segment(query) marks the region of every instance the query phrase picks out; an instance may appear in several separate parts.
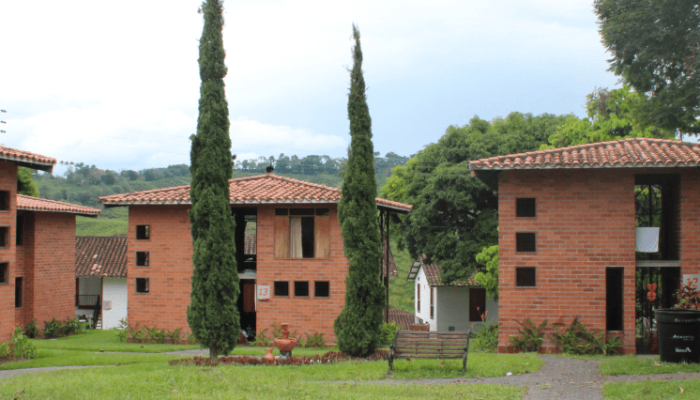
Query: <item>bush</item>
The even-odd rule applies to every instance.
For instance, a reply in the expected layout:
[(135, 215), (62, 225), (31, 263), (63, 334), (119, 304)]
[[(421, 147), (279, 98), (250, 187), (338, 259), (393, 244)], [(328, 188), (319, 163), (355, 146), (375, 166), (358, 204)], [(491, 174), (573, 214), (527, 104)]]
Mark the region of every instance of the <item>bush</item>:
[(307, 339), (306, 340), (305, 347), (321, 348), (325, 348), (326, 344), (323, 333), (322, 333), (317, 332), (312, 335), (307, 334), (309, 333), (303, 333), (305, 334)]
[(516, 321), (521, 327), (519, 330), (519, 335), (509, 335), (512, 342), (510, 346), (515, 348), (516, 350), (524, 352), (539, 352), (544, 338), (544, 329), (548, 321), (544, 320), (538, 327), (530, 318), (528, 318), (522, 322)]
[(32, 358), (36, 357), (37, 351), (33, 344), (29, 340), (29, 339), (23, 332), (20, 326), (17, 326), (15, 330), (12, 335), (11, 344), (11, 349), (13, 357), (20, 359), (23, 358)]
[(55, 338), (61, 336), (63, 332), (63, 324), (54, 317), (53, 317), (51, 321), (45, 321), (45, 326), (43, 332), (44, 338)]
[(382, 326), (381, 344), (386, 345), (390, 344), (394, 342), (396, 332), (400, 327), (395, 321), (390, 323), (383, 323)]
[(577, 316), (567, 328), (563, 322), (554, 323), (556, 332), (549, 336), (554, 342), (557, 349), (564, 353), (576, 355), (597, 354), (617, 354), (621, 345), (621, 340), (616, 337), (610, 337), (606, 342), (603, 331), (592, 332), (588, 332)]
[(39, 332), (36, 323), (36, 319), (32, 317), (31, 321), (24, 325), (24, 330), (27, 337), (32, 338), (36, 338)]
[(495, 352), (497, 348), (498, 344), (498, 324), (477, 324), (482, 326), (482, 329), (475, 333), (474, 341), (475, 350), (479, 351), (488, 352)]

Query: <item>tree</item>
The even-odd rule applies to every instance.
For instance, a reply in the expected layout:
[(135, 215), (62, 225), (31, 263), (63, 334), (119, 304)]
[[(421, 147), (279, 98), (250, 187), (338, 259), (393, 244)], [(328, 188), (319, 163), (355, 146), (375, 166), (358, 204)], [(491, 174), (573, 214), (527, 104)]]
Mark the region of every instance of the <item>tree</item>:
[(649, 123), (669, 130), (700, 134), (700, 47), (700, 5), (698, 1), (660, 0), (594, 0), (594, 7), (598, 17), (603, 44), (611, 52), (610, 69), (638, 92), (648, 94), (650, 99), (644, 110)]
[(628, 138), (643, 137), (673, 139), (674, 131), (647, 124), (645, 115), (649, 100), (646, 95), (632, 91), (629, 86), (625, 85), (621, 88), (610, 90), (603, 88), (597, 89), (587, 96), (586, 106), (588, 118), (579, 119), (574, 116), (568, 116), (565, 124), (559, 127), (555, 133), (548, 138), (549, 145), (542, 145), (541, 149), (562, 147)]
[(222, 38), (223, 20), (222, 2), (218, 0), (206, 0), (202, 7), (204, 18), (204, 26), (199, 48), (200, 54), (199, 61), (201, 82), (197, 134), (192, 136), (191, 165), (192, 182), (190, 192), (192, 207), (189, 213), (193, 243), (193, 258), (194, 270), (192, 278), (191, 303), (187, 311), (188, 324), (197, 339), (210, 349), (210, 359), (217, 360), (218, 354), (227, 354), (235, 347), (240, 330), (240, 319), (236, 304), (240, 292), (235, 255), (234, 229), (235, 224), (230, 207), (229, 184), (233, 166), (229, 133), (228, 105), (225, 96), (223, 79), (227, 71), (224, 61), (225, 55)]
[(434, 262), (440, 266), (442, 280), (447, 283), (468, 279), (479, 265), (475, 258), (482, 248), (497, 245), (497, 197), (493, 190), (469, 174), (468, 161), (481, 158), (537, 150), (567, 117), (545, 114), (538, 116), (513, 112), (504, 119), (498, 118), (491, 122), (474, 117), (465, 127), (450, 126), (437, 143), (429, 145), (412, 158), (405, 167), (396, 167), (393, 174), (382, 189), (383, 197), (413, 205), (413, 210), (406, 216), (401, 216), (401, 221), (393, 230), (400, 238), (400, 246), (406, 246), (414, 260), (423, 257), (427, 263)]
[(349, 271), (346, 280), (345, 306), (335, 322), (334, 328), (340, 351), (352, 355), (367, 355), (373, 353), (380, 344), (384, 290), (380, 280), (381, 270), (381, 244), (377, 217), (378, 213), (375, 200), (377, 192), (373, 164), (374, 159), (370, 117), (365, 94), (365, 85), (362, 69), (362, 55), (359, 32), (356, 25), (352, 25), (355, 44), (352, 52), (354, 63), (351, 73), (351, 83), (348, 104), (348, 118), (350, 122), (351, 145), (349, 149), (347, 170), (345, 174), (338, 211), (344, 245), (344, 253), (349, 263)]
[(18, 167), (17, 176), (17, 193), (25, 195), (35, 197), (40, 197), (40, 192), (38, 186), (32, 177), (32, 172), (30, 169), (23, 167)]
[(476, 255), (475, 259), (477, 263), (484, 265), (484, 268), (476, 275), (475, 279), (477, 283), (485, 288), (487, 296), (491, 298), (495, 301), (498, 301), (498, 283), (499, 271), (498, 267), (499, 259), (499, 246), (497, 245), (488, 247), (484, 247), (481, 252)]

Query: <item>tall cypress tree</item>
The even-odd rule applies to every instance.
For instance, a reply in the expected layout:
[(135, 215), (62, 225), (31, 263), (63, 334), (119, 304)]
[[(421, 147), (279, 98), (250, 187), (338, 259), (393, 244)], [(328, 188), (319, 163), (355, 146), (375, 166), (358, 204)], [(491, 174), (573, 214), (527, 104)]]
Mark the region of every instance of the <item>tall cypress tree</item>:
[(345, 306), (335, 322), (334, 328), (338, 341), (339, 349), (346, 354), (357, 355), (368, 355), (375, 351), (380, 343), (384, 290), (380, 280), (381, 270), (381, 246), (377, 215), (376, 199), (376, 182), (373, 165), (374, 157), (371, 128), (371, 119), (366, 101), (365, 86), (362, 69), (362, 55), (359, 30), (353, 23), (353, 33), (355, 45), (352, 51), (354, 63), (351, 73), (351, 84), (348, 103), (348, 118), (350, 122), (351, 145), (349, 149), (347, 170), (345, 174), (338, 214), (344, 243), (344, 253), (349, 262), (349, 271), (346, 281)]
[(223, 19), (222, 2), (218, 0), (206, 0), (203, 4), (204, 26), (199, 48), (199, 62), (201, 82), (197, 134), (192, 136), (191, 165), (192, 182), (190, 192), (192, 207), (189, 213), (193, 243), (193, 256), (194, 272), (192, 278), (191, 303), (187, 311), (187, 319), (192, 332), (203, 345), (209, 347), (211, 360), (216, 360), (219, 354), (228, 354), (235, 346), (240, 330), (240, 319), (236, 304), (240, 292), (235, 255), (235, 244), (234, 240), (235, 224), (230, 208), (229, 185), (233, 167), (229, 131), (228, 106), (225, 96), (225, 87), (223, 79), (228, 71), (224, 63), (225, 53), (222, 39)]

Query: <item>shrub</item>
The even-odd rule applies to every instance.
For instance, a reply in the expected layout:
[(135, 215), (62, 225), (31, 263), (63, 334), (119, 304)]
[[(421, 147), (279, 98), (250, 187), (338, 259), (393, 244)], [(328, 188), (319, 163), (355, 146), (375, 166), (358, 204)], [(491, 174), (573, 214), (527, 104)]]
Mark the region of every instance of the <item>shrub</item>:
[(23, 332), (20, 326), (17, 326), (15, 330), (12, 335), (11, 343), (12, 355), (16, 358), (32, 358), (36, 357), (37, 351), (33, 344), (29, 340), (29, 339)]
[(498, 342), (498, 324), (477, 324), (483, 327), (482, 329), (475, 333), (474, 340), (473, 340), (476, 351), (491, 352), (495, 352), (497, 348)]
[(24, 330), (27, 337), (32, 338), (36, 338), (39, 332), (36, 323), (36, 319), (32, 317), (31, 321), (24, 325)]
[(400, 328), (396, 322), (389, 323), (382, 323), (382, 328), (381, 345), (387, 345), (393, 343), (395, 338), (396, 331)]
[(63, 332), (63, 324), (54, 317), (53, 317), (51, 321), (45, 321), (45, 326), (43, 332), (44, 338), (53, 338), (61, 336)]
[(516, 350), (524, 352), (539, 352), (544, 338), (544, 329), (548, 321), (544, 320), (538, 327), (530, 318), (528, 318), (522, 322), (515, 320), (521, 327), (518, 331), (520, 335), (509, 335), (512, 342), (510, 346), (515, 348)]
[(325, 335), (322, 333), (317, 332), (312, 335), (307, 334), (309, 333), (304, 333), (306, 336), (306, 347), (322, 348), (326, 348), (326, 343), (323, 337)]
[(606, 342), (603, 331), (589, 332), (582, 323), (578, 321), (577, 316), (568, 327), (562, 322), (553, 323), (556, 332), (548, 336), (554, 341), (557, 349), (564, 353), (577, 355), (594, 354), (617, 354), (622, 343), (618, 337), (612, 336)]

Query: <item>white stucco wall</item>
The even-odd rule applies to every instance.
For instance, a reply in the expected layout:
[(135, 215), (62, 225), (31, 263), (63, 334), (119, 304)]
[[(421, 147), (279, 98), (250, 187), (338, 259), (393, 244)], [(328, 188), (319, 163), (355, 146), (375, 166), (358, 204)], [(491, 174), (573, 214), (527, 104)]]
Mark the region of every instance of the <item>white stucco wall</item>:
[[(119, 321), (122, 319), (127, 319), (127, 285), (126, 278), (105, 277), (103, 281), (102, 325), (102, 329), (111, 329), (119, 326)], [(111, 309), (109, 310), (105, 309), (106, 302), (111, 302)]]
[[(480, 326), (481, 320), (469, 321), (469, 287), (449, 286), (434, 287), (437, 296), (436, 319), (437, 331), (450, 331), (450, 328), (455, 331), (480, 330)], [(487, 313), (485, 318), (486, 322), (496, 323), (498, 320), (498, 307), (497, 303), (487, 297), (485, 305)]]
[[(429, 297), (430, 293), (430, 288), (427, 281), (423, 268), (420, 268), (415, 280), (414, 289), (414, 305), (416, 317), (421, 319), (426, 323), (430, 323), (430, 330), (435, 330), (436, 327), (434, 319), (430, 319), (430, 301)], [(418, 288), (420, 285), (421, 309), (418, 309)]]

